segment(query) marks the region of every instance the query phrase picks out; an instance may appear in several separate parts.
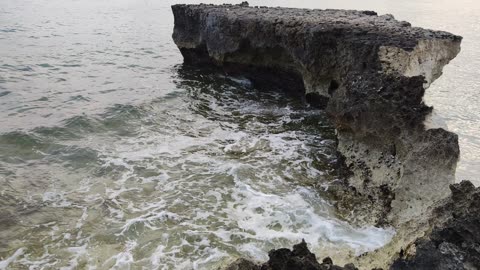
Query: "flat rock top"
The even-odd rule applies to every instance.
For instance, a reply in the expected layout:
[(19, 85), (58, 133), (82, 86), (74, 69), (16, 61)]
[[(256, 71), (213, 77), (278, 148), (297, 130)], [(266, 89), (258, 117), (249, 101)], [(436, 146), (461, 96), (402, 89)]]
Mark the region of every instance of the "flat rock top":
[(199, 13), (222, 17), (227, 19), (232, 22), (241, 23), (250, 23), (276, 25), (285, 28), (295, 28), (296, 31), (305, 32), (334, 32), (338, 35), (345, 37), (351, 36), (353, 40), (368, 40), (373, 43), (381, 45), (390, 45), (409, 50), (413, 49), (420, 39), (441, 39), (455, 41), (460, 41), (462, 38), (447, 32), (430, 30), (411, 26), (410, 23), (403, 21), (397, 21), (391, 14), (378, 16), (376, 12), (371, 11), (341, 10), (325, 9), (327, 10), (272, 7), (253, 7), (238, 5), (211, 5), (207, 4), (193, 5), (173, 5), (172, 10), (183, 10), (187, 12)]

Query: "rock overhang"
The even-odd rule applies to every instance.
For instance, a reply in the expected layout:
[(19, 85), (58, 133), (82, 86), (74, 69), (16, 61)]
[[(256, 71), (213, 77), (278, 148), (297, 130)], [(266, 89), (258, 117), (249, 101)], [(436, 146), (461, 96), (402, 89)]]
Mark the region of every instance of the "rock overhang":
[[(283, 8), (258, 8), (233, 5), (173, 5), (172, 9), (175, 17), (175, 28), (173, 37), (188, 62), (209, 61), (222, 65), (230, 63), (243, 64), (295, 71), (301, 74), (306, 91), (328, 96), (328, 90), (332, 80), (338, 83), (350, 72), (372, 70), (384, 73), (404, 75), (410, 77), (420, 75), (425, 77), (427, 86), (441, 75), (441, 70), (460, 50), (461, 37), (445, 32), (428, 30), (416, 27), (411, 27), (409, 23), (395, 20), (392, 15), (378, 16), (375, 12), (369, 11), (339, 10), (315, 10)], [(258, 52), (252, 55), (252, 49)]]

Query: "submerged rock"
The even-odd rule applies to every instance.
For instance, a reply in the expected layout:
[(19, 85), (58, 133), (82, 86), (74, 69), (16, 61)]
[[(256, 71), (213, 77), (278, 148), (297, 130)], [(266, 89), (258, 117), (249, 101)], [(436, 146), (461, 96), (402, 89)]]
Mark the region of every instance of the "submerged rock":
[(306, 242), (303, 239), (302, 242), (296, 245), (294, 245), (292, 250), (285, 248), (269, 251), (269, 260), (261, 265), (244, 259), (240, 259), (234, 262), (227, 267), (226, 270), (359, 270), (352, 264), (348, 264), (343, 267), (338, 266), (333, 264), (332, 258), (326, 257), (320, 264), (317, 260), (315, 254), (311, 253), (307, 246)]

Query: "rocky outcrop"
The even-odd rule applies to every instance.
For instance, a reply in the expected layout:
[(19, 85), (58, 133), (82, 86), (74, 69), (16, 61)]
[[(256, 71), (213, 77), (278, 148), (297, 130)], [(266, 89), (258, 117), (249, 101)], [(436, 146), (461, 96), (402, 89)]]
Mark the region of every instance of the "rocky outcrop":
[(416, 269), (480, 269), (480, 188), (475, 188), (471, 182), (463, 181), (462, 183), (453, 185), (450, 188), (453, 194), (441, 206), (435, 209), (430, 219), (430, 229), (425, 236), (418, 239), (406, 249), (401, 251), (399, 258), (395, 260), (391, 268), (393, 270)]
[[(453, 183), (456, 165), (459, 155), (457, 136), (441, 128), (425, 128), (424, 121), (433, 109), (422, 102), (425, 88), (441, 75), (443, 66), (456, 56), (460, 49), (461, 37), (449, 33), (412, 27), (409, 23), (395, 20), (390, 14), (380, 16), (371, 11), (294, 9), (280, 8), (250, 7), (246, 5), (202, 5), (172, 5), (175, 21), (173, 38), (184, 57), (186, 63), (220, 66), (229, 72), (241, 72), (259, 86), (267, 84), (272, 87), (283, 88), (303, 95), (313, 105), (327, 109), (338, 134), (338, 149), (345, 158), (345, 163), (352, 173), (343, 187), (335, 189), (340, 192), (336, 194), (338, 206), (352, 208), (344, 210), (360, 222), (379, 224), (401, 224), (420, 216), (437, 201), (449, 195), (448, 185)], [(337, 196), (348, 193), (371, 202), (381, 201), (370, 208), (344, 200), (350, 196)]]
[(310, 252), (305, 241), (303, 239), (302, 242), (296, 245), (294, 245), (292, 250), (285, 248), (269, 251), (269, 260), (263, 264), (259, 264), (243, 259), (239, 259), (229, 265), (225, 270), (359, 270), (352, 264), (348, 264), (343, 267), (338, 266), (333, 264), (332, 258), (327, 257), (323, 259), (322, 263), (319, 263), (316, 258), (316, 255)]
[[(175, 21), (173, 38), (188, 64), (219, 66), (230, 74), (239, 72), (259, 87), (276, 88), (296, 93), (312, 105), (326, 110), (337, 132), (338, 150), (341, 154), (345, 178), (328, 184), (328, 190), (318, 190), (335, 204), (341, 216), (357, 224), (393, 225), (398, 231), (394, 239), (384, 248), (354, 259), (354, 263), (365, 269), (369, 267), (389, 267), (394, 259), (393, 269), (475, 269), (470, 265), (478, 265), (478, 236), (473, 231), (478, 228), (479, 220), (469, 216), (470, 211), (454, 205), (456, 204), (478, 209), (478, 192), (466, 184), (452, 186), (459, 154), (457, 135), (427, 123), (433, 109), (423, 102), (424, 90), (442, 74), (442, 68), (460, 52), (461, 37), (445, 32), (412, 27), (409, 23), (395, 20), (390, 14), (380, 16), (371, 11), (335, 10), (318, 10), (254, 7), (242, 5), (172, 5)], [(282, 249), (270, 252), (270, 262), (260, 265), (244, 260), (237, 261), (233, 269), (290, 269), (279, 266), (293, 265), (299, 269), (325, 269), (307, 252), (298, 246), (293, 251)], [(436, 268), (423, 267), (435, 262)]]

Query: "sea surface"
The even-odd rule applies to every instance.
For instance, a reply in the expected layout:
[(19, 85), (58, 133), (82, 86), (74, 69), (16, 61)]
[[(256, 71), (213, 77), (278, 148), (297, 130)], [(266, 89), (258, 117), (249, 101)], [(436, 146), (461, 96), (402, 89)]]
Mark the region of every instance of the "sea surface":
[[(310, 107), (297, 97), (271, 89), (255, 89), (246, 78), (229, 76), (217, 70), (199, 69), (182, 65), (182, 57), (172, 41), (173, 19), (169, 6), (180, 1), (126, 0), (2, 0), (0, 4), (0, 269), (215, 269), (233, 258), (242, 256), (266, 261), (269, 249), (290, 246), (304, 238), (318, 256), (344, 257), (375, 249), (387, 243), (394, 234), (394, 230), (353, 226), (337, 219), (333, 209), (316, 191), (337, 179), (334, 131), (323, 112)], [(381, 14), (390, 13), (417, 26), (445, 30), (464, 36), (462, 51), (427, 92), (426, 103), (434, 106), (437, 114), (460, 139), (462, 155), (457, 178), (477, 180), (480, 170), (480, 77), (480, 5), (476, 0), (340, 1), (267, 1), (249, 1), (253, 5), (376, 10)]]

